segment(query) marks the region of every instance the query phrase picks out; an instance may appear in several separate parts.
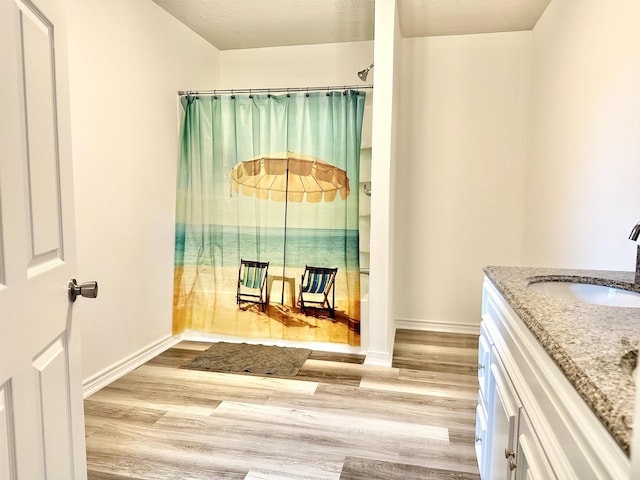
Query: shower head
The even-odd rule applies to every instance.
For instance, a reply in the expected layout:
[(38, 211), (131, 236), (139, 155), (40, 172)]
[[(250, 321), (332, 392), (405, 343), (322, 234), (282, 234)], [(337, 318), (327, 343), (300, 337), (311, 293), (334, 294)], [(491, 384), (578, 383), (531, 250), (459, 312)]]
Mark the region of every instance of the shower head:
[(366, 81), (367, 76), (370, 70), (373, 68), (374, 64), (373, 63), (369, 65), (369, 66), (362, 70), (357, 73), (358, 76), (363, 82)]

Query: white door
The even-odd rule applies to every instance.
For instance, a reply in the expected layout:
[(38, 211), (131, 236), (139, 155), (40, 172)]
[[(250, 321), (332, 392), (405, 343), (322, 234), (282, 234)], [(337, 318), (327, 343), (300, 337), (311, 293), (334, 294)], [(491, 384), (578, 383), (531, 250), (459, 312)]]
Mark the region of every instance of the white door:
[(73, 195), (64, 6), (62, 0), (0, 0), (0, 479), (56, 479), (65, 480), (86, 478), (86, 467), (78, 324), (72, 320), (72, 305), (67, 295), (67, 282), (76, 274)]

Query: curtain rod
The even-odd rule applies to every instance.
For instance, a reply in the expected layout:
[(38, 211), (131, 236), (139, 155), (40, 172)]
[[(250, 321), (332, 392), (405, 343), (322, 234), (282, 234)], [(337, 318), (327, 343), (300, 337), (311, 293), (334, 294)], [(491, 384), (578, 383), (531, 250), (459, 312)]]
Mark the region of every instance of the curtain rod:
[(365, 84), (363, 85), (346, 85), (319, 87), (289, 87), (267, 88), (255, 88), (227, 89), (199, 90), (194, 90), (178, 91), (178, 95), (182, 96), (197, 95), (225, 95), (242, 94), (279, 93), (310, 92), (324, 91), (347, 90), (374, 89), (372, 84)]

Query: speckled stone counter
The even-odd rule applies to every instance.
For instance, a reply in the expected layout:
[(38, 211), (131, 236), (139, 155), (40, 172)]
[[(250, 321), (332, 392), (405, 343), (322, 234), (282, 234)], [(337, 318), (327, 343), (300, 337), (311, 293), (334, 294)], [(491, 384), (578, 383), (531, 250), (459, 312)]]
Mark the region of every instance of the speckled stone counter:
[(541, 281), (569, 281), (612, 286), (640, 292), (640, 285), (633, 285), (634, 273), (609, 271), (489, 266), (484, 269), (485, 273), (555, 362), (628, 456), (632, 437), (633, 413), (635, 398), (635, 388), (628, 359), (631, 351), (640, 345), (640, 308), (631, 308), (594, 305), (546, 295), (527, 288), (529, 284)]

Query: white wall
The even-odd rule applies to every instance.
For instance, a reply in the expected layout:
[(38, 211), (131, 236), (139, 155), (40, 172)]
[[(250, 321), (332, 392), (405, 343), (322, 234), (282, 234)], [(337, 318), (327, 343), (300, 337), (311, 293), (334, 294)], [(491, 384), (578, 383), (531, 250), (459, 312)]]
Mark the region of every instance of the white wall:
[(396, 190), (396, 254), (395, 302), (397, 319), (415, 323), (416, 329), (424, 322), (435, 328), (444, 323), (460, 327), (479, 324), (482, 268), (489, 264), (512, 264), (520, 262), (522, 242), (525, 182), (523, 174), (526, 157), (526, 127), (530, 65), (531, 32), (402, 39), (401, 91)]
[(390, 366), (392, 361), (394, 324), (394, 299), (393, 291), (395, 268), (394, 243), (395, 165), (398, 116), (398, 68), (400, 44), (400, 31), (396, 0), (376, 1), (375, 8), (375, 54), (374, 58), (377, 72), (373, 110), (372, 133), (371, 190), (370, 278), (369, 287), (369, 321), (365, 326), (364, 333), (368, 338), (366, 364)]
[[(263, 88), (353, 85), (363, 84), (357, 76), (357, 72), (371, 63), (373, 58), (373, 41), (265, 48), (220, 51), (220, 88)], [(367, 83), (374, 77), (370, 74)], [(366, 90), (367, 94), (371, 94), (371, 90)]]
[(75, 181), (79, 281), (98, 280), (100, 296), (94, 301), (78, 301), (73, 318), (82, 327), (83, 375), (86, 380), (171, 335), (172, 311), (175, 191), (178, 130), (177, 93), (178, 89), (207, 88), (217, 85), (219, 68), (218, 51), (149, 0), (112, 0), (108, 1), (68, 0), (69, 44), (72, 133)]
[(525, 263), (533, 265), (624, 270), (633, 270), (635, 266), (635, 244), (627, 239), (632, 227), (640, 218), (640, 27), (640, 3), (635, 0), (604, 2), (597, 0), (553, 0), (533, 30), (533, 52), (530, 133), (530, 153), (527, 170), (527, 198), (525, 220)]

